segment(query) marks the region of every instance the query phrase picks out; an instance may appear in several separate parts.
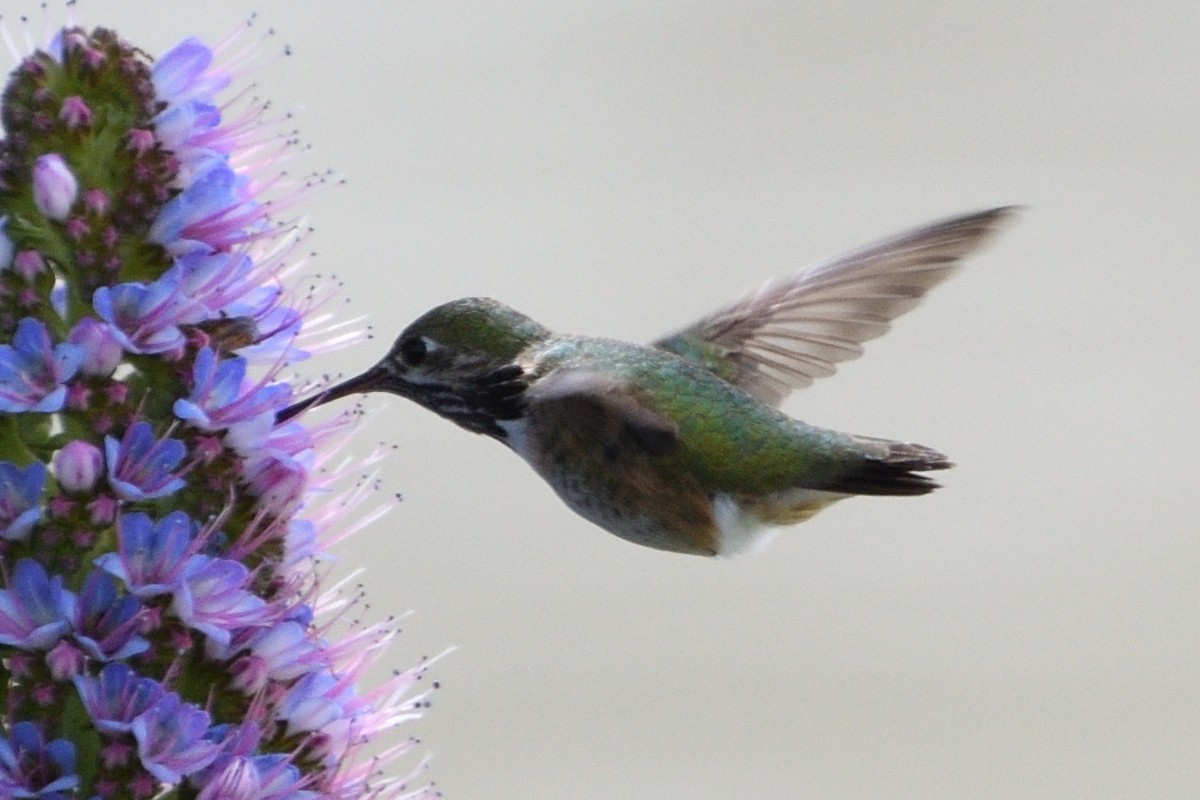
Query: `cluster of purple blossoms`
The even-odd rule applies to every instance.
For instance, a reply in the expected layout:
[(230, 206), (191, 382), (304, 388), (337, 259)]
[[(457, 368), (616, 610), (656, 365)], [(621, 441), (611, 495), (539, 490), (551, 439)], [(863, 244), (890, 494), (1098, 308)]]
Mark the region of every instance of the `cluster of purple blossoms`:
[(343, 417), (314, 430), (275, 417), (293, 398), (280, 370), (307, 354), (297, 343), (313, 299), (299, 300), (283, 281), (295, 241), (293, 228), (275, 218), (284, 189), (267, 171), (286, 155), (289, 139), (271, 132), (263, 105), (250, 105), (233, 118), (215, 99), (232, 81), (208, 46), (189, 38), (155, 62), (108, 30), (71, 28), (18, 64), (2, 93), (0, 169), (0, 798), (189, 798), (251, 800), (433, 796), (428, 788), (407, 789), (408, 776), (387, 777), (380, 765), (412, 748), (411, 738), (380, 746), (376, 735), (420, 714), (420, 665), (367, 692), (356, 687), (364, 670), (385, 648), (392, 630), (338, 625), (339, 600), (322, 592), (316, 567), (322, 548), (354, 522), (312, 501), (322, 489), (314, 470), (351, 424)]

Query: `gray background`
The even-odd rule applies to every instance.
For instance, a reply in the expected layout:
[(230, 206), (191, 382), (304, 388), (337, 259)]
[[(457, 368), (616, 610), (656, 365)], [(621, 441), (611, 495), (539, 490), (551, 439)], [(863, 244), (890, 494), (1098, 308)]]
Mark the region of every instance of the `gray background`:
[(400, 490), (406, 501), (340, 551), (342, 571), (367, 563), (368, 619), (414, 608), (390, 665), (457, 646), (434, 670), (443, 685), (427, 718), (409, 728), (434, 755), (431, 774), (451, 798), (1177, 798), (1200, 796), (1196, 384), (1200, 107), (1200, 3), (739, 3), (231, 2), (192, 4), (86, 0), (82, 20), (112, 26), (153, 53), (192, 32), (215, 40), (252, 10), (278, 31), (255, 78), (316, 149), (296, 169), (336, 168), (348, 181), (307, 201), (320, 268), (345, 280), (349, 313), (369, 315), (380, 339), (312, 364), (311, 372), (354, 372), (373, 362), (405, 323), (434, 304), (469, 293), (498, 296), (554, 328), (646, 340), (692, 319), (762, 280), (917, 222), (995, 204), (1028, 204), (1022, 221), (860, 360), (788, 401), (789, 412), (821, 425), (933, 444), (958, 461), (944, 491), (919, 500), (852, 500), (783, 535), (760, 556), (718, 562), (639, 549), (578, 520), (510, 453), (398, 399), (376, 398), (361, 450), (380, 440), (398, 445), (383, 471), (380, 499)]

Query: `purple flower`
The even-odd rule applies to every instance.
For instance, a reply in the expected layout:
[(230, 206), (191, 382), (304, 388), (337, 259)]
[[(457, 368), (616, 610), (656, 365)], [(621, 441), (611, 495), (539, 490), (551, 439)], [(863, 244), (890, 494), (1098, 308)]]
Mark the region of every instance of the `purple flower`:
[(241, 563), (227, 559), (197, 555), (190, 557), (174, 595), (172, 610), (188, 626), (202, 632), (222, 647), (229, 644), (232, 633), (241, 628), (265, 624), (270, 618), (270, 609), (264, 601), (245, 588), (251, 576), (250, 571)]
[(140, 677), (126, 664), (115, 662), (107, 664), (96, 678), (80, 674), (73, 678), (76, 689), (93, 725), (102, 733), (112, 735), (129, 732), (134, 719), (149, 709), (163, 696), (164, 690), (158, 682), (150, 678)]
[(75, 744), (62, 738), (45, 743), (37, 726), (31, 722), (22, 721), (13, 724), (9, 738), (0, 737), (0, 798), (38, 798), (42, 800), (66, 800), (78, 786), (79, 778), (75, 773)]
[(307, 673), (291, 687), (285, 696), (278, 712), (279, 719), (286, 722), (289, 734), (326, 730), (337, 723), (350, 717), (357, 704), (352, 683), (325, 670)]
[(215, 744), (205, 739), (210, 723), (209, 715), (194, 705), (183, 703), (175, 693), (166, 693), (132, 721), (131, 730), (137, 742), (139, 757), (144, 768), (161, 781), (172, 784), (177, 783), (185, 776), (204, 768), (217, 756), (219, 749)]
[(198, 178), (217, 166), (227, 164), (229, 159), (228, 147), (224, 151), (217, 149), (224, 134), (220, 127), (222, 121), (221, 110), (206, 98), (194, 98), (172, 103), (154, 118), (155, 134), (162, 145), (173, 152), (179, 163), (179, 170), (176, 183), (181, 186), (191, 186)]
[(328, 642), (332, 606), (317, 568), (328, 546), (376, 517), (350, 517), (371, 488), (331, 485), (363, 467), (323, 468), (353, 428), (348, 419), (310, 431), (300, 422), (275, 425), (275, 411), (291, 394), (280, 373), (315, 351), (328, 351), (366, 338), (360, 327), (333, 314), (334, 281), (319, 281), (302, 293), (286, 279), (297, 272), (303, 229), (281, 215), (311, 182), (282, 167), (294, 140), (272, 127), (280, 119), (250, 92), (216, 98), (230, 79), (207, 46), (192, 38), (156, 60), (105, 30), (68, 26), (53, 38), (49, 54), (26, 58), (10, 77), (0, 101), (6, 147), (0, 201), (0, 410), (7, 423), (0, 447), (0, 680), (0, 798), (199, 796), (205, 800), (298, 800), (427, 797), (402, 789), (409, 776), (385, 777), (376, 752), (389, 759), (411, 746), (374, 741), (381, 732), (419, 713), (410, 694), (419, 671), (406, 671), (361, 694), (356, 685), (394, 632), (371, 624)]
[(85, 317), (78, 322), (72, 330), (68, 338), (69, 342), (82, 348), (83, 355), (79, 370), (82, 374), (97, 377), (108, 377), (113, 373), (124, 357), (124, 349), (122, 341), (113, 327), (92, 317)]
[(211, 770), (202, 780), (198, 800), (315, 800), (321, 796), (319, 792), (303, 788), (309, 783), (287, 757), (278, 753), (252, 757), (238, 756), (220, 762), (220, 768)]
[(306, 430), (299, 426), (283, 425), (273, 429), (260, 448), (247, 454), (245, 466), (245, 476), (252, 490), (258, 495), (263, 506), (281, 513), (293, 508), (299, 503), (307, 486), (314, 464), (314, 455), (311, 439)]
[(8, 462), (0, 462), (0, 538), (15, 541), (25, 540), (34, 525), (40, 520), (43, 510), (39, 502), (45, 482), (46, 467), (37, 461), (22, 468)]
[(173, 106), (197, 98), (207, 98), (225, 88), (230, 83), (230, 77), (226, 72), (213, 69), (213, 51), (200, 40), (194, 37), (189, 37), (157, 59), (152, 72), (152, 79), (155, 91), (159, 99)]
[(49, 577), (41, 564), (31, 559), (21, 559), (16, 565), (11, 578), (11, 588), (0, 590), (0, 644), (12, 645), (25, 650), (49, 650), (67, 632), (75, 615), (75, 596), (63, 588), (62, 576)]
[(165, 204), (150, 230), (148, 238), (179, 254), (203, 250), (225, 250), (254, 238), (267, 211), (254, 197), (249, 181), (222, 161), (217, 161), (179, 194)]
[[(256, 312), (255, 320), (259, 329), (264, 332), (260, 340), (254, 344), (238, 350), (248, 361), (260, 363), (265, 362), (271, 363), (303, 361), (309, 357), (309, 351), (296, 347), (295, 342), (304, 321), (303, 316), (294, 309), (283, 306), (276, 305), (261, 313)], [(279, 299), (279, 293), (272, 290), (271, 292), (260, 292), (254, 300), (260, 305), (265, 305), (268, 301), (273, 302)], [(348, 332), (344, 335), (353, 339), (358, 337), (360, 331), (353, 333)]]
[(90, 657), (99, 661), (129, 658), (148, 649), (149, 643), (138, 634), (142, 605), (135, 595), (120, 596), (113, 575), (94, 569), (88, 576), (78, 597), (74, 638)]
[(266, 452), (247, 457), (246, 471), (250, 487), (258, 496), (263, 507), (277, 514), (282, 514), (294, 509), (300, 501), (307, 486), (312, 464), (311, 454), (294, 457)]
[(275, 412), (285, 404), (291, 393), (290, 387), (283, 384), (259, 385), (244, 391), (246, 360), (237, 357), (222, 359), (210, 348), (202, 348), (197, 354), (193, 369), (193, 389), (188, 397), (175, 401), (174, 412), (176, 416), (205, 431), (220, 430), (267, 413), (273, 422)]
[(261, 690), (271, 680), (286, 682), (318, 669), (328, 666), (329, 658), (322, 646), (310, 635), (307, 627), (294, 621), (285, 621), (256, 632), (248, 645), (248, 653), (240, 658), (233, 668), (235, 685), (249, 695)]
[[(196, 251), (181, 256), (169, 272), (178, 278), (182, 293), (208, 310), (210, 316), (254, 316), (265, 308), (261, 296), (266, 290), (261, 286), (252, 261), (245, 253), (213, 252)], [(247, 303), (242, 300), (247, 296), (258, 298), (255, 303)], [(273, 299), (277, 291), (270, 294)]]
[(124, 514), (118, 522), (118, 553), (105, 554), (96, 559), (96, 565), (120, 580), (134, 594), (143, 599), (172, 592), (177, 584), (193, 540), (194, 524), (184, 511), (174, 511), (155, 523), (145, 513)]
[(258, 773), (251, 758), (237, 757), (226, 761), (220, 768), (201, 780), (202, 788), (196, 800), (257, 800), (264, 797)]
[(186, 338), (177, 325), (198, 322), (204, 318), (200, 308), (180, 294), (178, 279), (169, 274), (150, 284), (125, 283), (110, 287), (101, 287), (93, 294), (93, 304), (98, 315), (112, 326), (115, 335), (126, 350), (136, 353), (153, 354), (175, 352), (183, 346)]
[(157, 439), (149, 422), (141, 421), (129, 426), (121, 440), (111, 436), (105, 436), (105, 454), (110, 485), (121, 499), (132, 501), (161, 498), (176, 492), (186, 484), (174, 472), (188, 452), (182, 441), (170, 438)]
[(40, 212), (47, 217), (61, 222), (66, 220), (79, 193), (78, 181), (62, 156), (56, 153), (39, 156), (33, 167), (33, 191), (35, 204)]
[(53, 344), (46, 327), (41, 321), (26, 317), (19, 322), (12, 345), (0, 345), (0, 412), (54, 412), (62, 409), (66, 395), (65, 381), (74, 376), (82, 360), (83, 352), (81, 348), (68, 343)]
[(60, 485), (65, 491), (73, 493), (89, 493), (95, 486), (104, 469), (104, 456), (98, 447), (84, 440), (72, 440), (54, 454), (53, 461), (54, 471)]
[[(181, 186), (190, 186), (213, 168), (226, 164), (235, 145), (222, 125), (221, 109), (213, 102), (212, 94), (229, 83), (229, 75), (223, 71), (212, 69), (213, 52), (198, 40), (188, 39), (156, 62), (152, 78), (156, 88), (168, 106), (154, 118), (155, 132), (160, 141), (176, 155), (180, 165), (178, 180)], [(176, 241), (172, 249), (179, 250), (180, 242)]]
[(289, 525), (284, 540), (284, 566), (292, 566), (309, 558), (318, 552), (318, 528), (312, 520), (305, 520), (295, 519)]
[[(205, 163), (204, 172), (216, 161), (226, 162), (226, 155), (208, 147), (198, 146), (197, 141), (202, 139), (210, 132), (218, 128), (221, 122), (220, 109), (212, 103), (201, 100), (188, 100), (168, 107), (155, 117), (155, 134), (162, 145), (180, 155), (182, 162)], [(199, 172), (193, 169), (185, 169), (180, 176), (179, 183), (190, 184)]]

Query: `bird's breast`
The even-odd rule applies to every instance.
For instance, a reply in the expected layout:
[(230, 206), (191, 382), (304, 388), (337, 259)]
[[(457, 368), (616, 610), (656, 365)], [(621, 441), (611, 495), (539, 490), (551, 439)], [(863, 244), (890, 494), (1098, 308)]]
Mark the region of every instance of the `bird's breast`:
[(523, 420), (503, 423), (509, 446), (533, 467), (571, 509), (593, 523), (629, 541), (663, 550), (710, 555), (720, 550), (711, 496), (688, 474), (665, 474), (659, 464), (639, 448), (631, 447), (584, 426), (563, 425), (532, 410)]

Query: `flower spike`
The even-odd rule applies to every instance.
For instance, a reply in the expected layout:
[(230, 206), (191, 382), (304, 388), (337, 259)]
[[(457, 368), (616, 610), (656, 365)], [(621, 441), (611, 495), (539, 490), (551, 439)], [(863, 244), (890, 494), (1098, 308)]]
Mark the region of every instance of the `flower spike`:
[[(353, 324), (333, 321), (328, 287), (292, 287), (303, 230), (278, 214), (301, 197), (277, 172), (293, 138), (274, 130), (266, 105), (235, 89), (240, 73), (199, 39), (189, 38), (155, 60), (110, 30), (66, 27), (15, 66), (0, 104), (0, 575), (0, 798), (180, 797), (303, 800), (417, 797), (405, 787), (412, 765), (394, 779), (379, 776), (381, 762), (411, 750), (411, 739), (386, 742), (389, 729), (418, 715), (425, 696), (413, 685), (423, 666), (374, 688), (358, 685), (393, 633), (375, 625), (345, 632), (315, 568), (330, 544), (359, 528), (352, 509), (367, 493), (337, 486), (336, 470), (322, 470), (355, 422), (349, 418), (315, 429), (276, 420), (295, 394), (281, 370), (315, 351), (356, 341)], [(336, 513), (316, 502), (316, 496), (340, 498)]]

